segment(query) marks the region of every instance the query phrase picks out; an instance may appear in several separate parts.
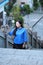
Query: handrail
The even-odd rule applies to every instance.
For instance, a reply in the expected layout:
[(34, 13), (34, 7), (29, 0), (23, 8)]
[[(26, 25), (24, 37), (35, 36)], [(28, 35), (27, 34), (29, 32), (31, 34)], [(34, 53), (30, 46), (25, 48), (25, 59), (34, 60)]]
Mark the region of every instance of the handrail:
[(32, 26), (33, 29), (34, 27), (43, 17), (43, 16)]
[(0, 4), (1, 4), (7, 0), (2, 0), (4, 1), (0, 2)]

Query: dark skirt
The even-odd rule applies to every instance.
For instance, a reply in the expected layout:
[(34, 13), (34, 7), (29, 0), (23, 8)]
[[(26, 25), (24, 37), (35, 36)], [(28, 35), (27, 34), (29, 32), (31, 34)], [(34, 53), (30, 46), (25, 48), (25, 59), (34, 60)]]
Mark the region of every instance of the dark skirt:
[(23, 49), (23, 43), (21, 44), (15, 44), (14, 42), (13, 47), (13, 48), (18, 49)]

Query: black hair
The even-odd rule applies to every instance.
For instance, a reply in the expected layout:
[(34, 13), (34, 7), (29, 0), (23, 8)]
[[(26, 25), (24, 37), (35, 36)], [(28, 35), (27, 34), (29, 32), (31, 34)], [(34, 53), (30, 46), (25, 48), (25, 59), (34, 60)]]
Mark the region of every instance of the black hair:
[(17, 27), (16, 26), (13, 32), (13, 35), (16, 36)]
[(18, 21), (20, 24), (22, 28), (23, 26), (23, 22), (19, 20)]

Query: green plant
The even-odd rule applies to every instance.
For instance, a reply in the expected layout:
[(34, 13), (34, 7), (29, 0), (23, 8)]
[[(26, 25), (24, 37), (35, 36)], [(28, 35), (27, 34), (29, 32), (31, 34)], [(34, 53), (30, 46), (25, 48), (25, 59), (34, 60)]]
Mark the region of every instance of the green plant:
[(12, 12), (14, 17), (18, 17), (20, 14), (20, 10), (19, 6), (15, 6), (12, 8)]
[(22, 21), (23, 24), (23, 18), (20, 13), (20, 9), (19, 6), (14, 6), (12, 9), (13, 16), (15, 21), (14, 25), (16, 22), (17, 21), (19, 20)]
[(38, 9), (39, 4), (38, 1), (39, 0), (33, 0), (33, 6), (34, 10)]
[(4, 6), (4, 10), (6, 11), (7, 15), (8, 17), (13, 7), (13, 4), (17, 1), (15, 0), (9, 0), (9, 3)]
[(29, 14), (33, 12), (33, 11), (28, 4), (24, 4), (23, 7), (20, 7), (20, 11), (23, 16), (26, 16), (24, 15)]
[(25, 14), (30, 14), (31, 10), (29, 5), (25, 4), (23, 9), (25, 10), (23, 11), (27, 13)]
[(7, 15), (8, 17), (10, 13), (13, 6), (13, 5), (14, 4), (9, 2), (8, 4), (4, 6), (4, 10), (6, 11)]
[(12, 0), (13, 4), (17, 1), (16, 0)]
[(43, 8), (43, 0), (39, 0), (40, 3)]

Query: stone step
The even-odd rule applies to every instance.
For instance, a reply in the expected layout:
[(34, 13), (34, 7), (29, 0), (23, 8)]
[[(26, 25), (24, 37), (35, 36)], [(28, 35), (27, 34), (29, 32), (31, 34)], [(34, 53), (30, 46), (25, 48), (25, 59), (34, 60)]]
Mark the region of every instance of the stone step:
[(42, 49), (34, 50), (35, 49), (31, 50), (25, 50), (21, 49), (23, 50), (17, 49), (8, 49), (0, 48), (0, 65), (43, 65), (43, 50)]

